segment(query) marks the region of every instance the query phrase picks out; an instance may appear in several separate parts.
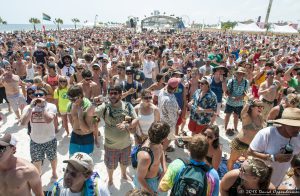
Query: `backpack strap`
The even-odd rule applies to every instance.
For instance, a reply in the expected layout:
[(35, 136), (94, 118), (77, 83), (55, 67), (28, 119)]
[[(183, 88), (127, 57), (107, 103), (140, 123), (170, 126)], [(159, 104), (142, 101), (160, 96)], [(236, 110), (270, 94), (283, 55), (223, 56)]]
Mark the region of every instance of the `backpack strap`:
[(150, 156), (151, 158), (151, 162), (149, 168), (148, 169), (149, 171), (154, 161), (154, 156), (152, 150), (148, 147), (144, 147), (146, 146), (142, 147), (138, 150), (137, 155), (138, 153), (138, 152), (143, 151), (147, 152)]

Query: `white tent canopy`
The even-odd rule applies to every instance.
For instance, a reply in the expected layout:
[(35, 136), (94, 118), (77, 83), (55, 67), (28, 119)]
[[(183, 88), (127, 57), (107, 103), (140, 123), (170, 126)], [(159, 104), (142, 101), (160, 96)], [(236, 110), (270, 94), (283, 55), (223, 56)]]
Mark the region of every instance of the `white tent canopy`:
[(281, 26), (279, 25), (273, 24), (271, 29), (270, 30), (271, 32), (278, 33), (298, 33), (298, 31), (292, 27), (288, 25)]
[(254, 32), (265, 32), (266, 30), (267, 29), (262, 29), (257, 26), (256, 23), (252, 23), (248, 24), (238, 23), (233, 29), (233, 31), (239, 31)]

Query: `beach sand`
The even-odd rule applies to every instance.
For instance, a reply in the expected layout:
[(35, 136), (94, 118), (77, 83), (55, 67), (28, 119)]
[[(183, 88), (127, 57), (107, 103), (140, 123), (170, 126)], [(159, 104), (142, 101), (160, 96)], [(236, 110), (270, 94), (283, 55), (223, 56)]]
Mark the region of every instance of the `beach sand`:
[[(19, 126), (16, 119), (14, 113), (8, 113), (6, 104), (1, 104), (0, 107), (1, 112), (6, 116), (6, 121), (3, 125), (2, 121), (0, 124), (0, 133), (8, 132), (12, 134), (16, 137), (18, 141), (17, 145), (16, 156), (31, 161), (30, 156), (30, 139), (27, 133), (27, 126)], [(69, 158), (68, 148), (69, 146), (70, 137), (67, 137), (65, 131), (64, 133), (61, 128), (60, 131), (57, 135), (58, 146), (57, 150), (58, 162), (57, 172), (60, 180), (63, 176), (63, 169), (67, 166), (62, 161)], [(104, 135), (103, 125), (100, 125), (101, 137), (99, 138), (100, 142), (100, 148), (95, 147), (93, 155), (95, 166), (94, 170), (98, 172), (102, 180), (105, 181), (107, 178), (107, 174), (104, 162), (103, 134)], [(133, 183), (121, 179), (121, 172), (119, 166), (114, 173), (114, 185), (109, 188), (111, 195), (116, 196), (124, 196), (127, 191), (133, 189)], [(224, 119), (224, 105), (220, 115), (221, 116), (217, 118), (216, 123), (220, 129), (220, 142), (222, 145), (223, 155), (230, 153), (229, 142), (233, 137), (229, 137), (225, 135), (223, 119)], [(48, 191), (53, 186), (53, 182), (50, 181), (52, 175), (51, 171), (51, 167), (49, 161), (45, 159), (43, 166), (42, 183), (44, 191)], [(168, 156), (173, 160), (179, 157), (184, 158), (188, 157), (187, 150), (180, 148), (176, 148), (175, 152), (168, 153)], [(132, 176), (135, 172), (131, 166), (127, 169)], [(230, 122), (228, 127), (231, 128), (233, 127), (233, 120), (231, 117)], [(187, 121), (185, 128), (186, 132), (188, 123)], [(241, 122), (239, 122), (239, 131), (241, 127)], [(59, 129), (61, 126), (61, 121), (60, 123)]]

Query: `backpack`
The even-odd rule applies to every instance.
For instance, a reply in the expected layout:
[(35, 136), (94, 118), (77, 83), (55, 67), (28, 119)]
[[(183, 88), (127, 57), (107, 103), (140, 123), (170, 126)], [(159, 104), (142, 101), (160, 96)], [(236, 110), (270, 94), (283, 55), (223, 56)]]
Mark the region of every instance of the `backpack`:
[[(107, 110), (111, 110), (111, 106), (109, 104), (105, 103), (105, 107), (103, 113), (103, 119), (105, 122), (105, 118)], [(129, 104), (131, 104), (129, 102), (125, 102), (125, 110), (128, 111), (129, 114), (132, 115), (132, 109)], [(109, 115), (111, 115), (110, 112)]]
[(207, 165), (196, 165), (192, 163), (188, 163), (188, 165), (185, 161), (181, 160), (185, 163), (185, 168), (180, 172), (177, 178), (171, 191), (171, 196), (206, 196), (207, 188), (207, 179), (206, 175), (208, 171), (212, 168)]
[(152, 150), (148, 147), (143, 147), (141, 143), (140, 145), (136, 145), (135, 148), (134, 146), (131, 152), (131, 158), (132, 166), (135, 170), (137, 168), (138, 164), (137, 156), (140, 151), (144, 151), (148, 153), (149, 154), (151, 158), (151, 162), (149, 167), (148, 170), (149, 170), (152, 165), (154, 160), (154, 156)]

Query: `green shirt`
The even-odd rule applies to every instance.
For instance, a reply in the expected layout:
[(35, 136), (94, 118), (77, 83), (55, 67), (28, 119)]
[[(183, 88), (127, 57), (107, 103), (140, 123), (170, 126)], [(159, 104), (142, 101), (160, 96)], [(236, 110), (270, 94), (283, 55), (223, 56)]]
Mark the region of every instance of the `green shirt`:
[[(88, 99), (84, 97), (82, 103), (81, 108), (82, 106), (83, 111), (84, 111), (89, 107), (92, 105), (89, 99)], [(67, 112), (70, 113), (72, 107), (72, 103), (70, 101), (67, 107)]]
[(123, 122), (125, 118), (125, 116), (129, 116), (133, 119), (137, 118), (137, 116), (132, 105), (130, 103), (121, 101), (115, 106), (113, 106), (109, 103), (104, 103), (97, 107), (95, 112), (97, 117), (102, 118), (104, 119), (105, 125), (105, 130), (104, 128), (105, 134), (105, 146), (112, 149), (122, 149), (126, 148), (131, 145), (130, 134), (129, 132), (125, 130), (121, 130), (116, 127), (116, 125)]
[(292, 80), (288, 81), (288, 85), (289, 87), (293, 87), (296, 91), (298, 93), (300, 93), (300, 83), (296, 78), (292, 78), (290, 79)]
[[(217, 55), (213, 54), (209, 54), (208, 57), (209, 59), (213, 61), (214, 60), (216, 60), (217, 63), (220, 63), (222, 61), (222, 57), (218, 54)], [(218, 65), (212, 62), (211, 61), (211, 66), (215, 67), (218, 66)]]

